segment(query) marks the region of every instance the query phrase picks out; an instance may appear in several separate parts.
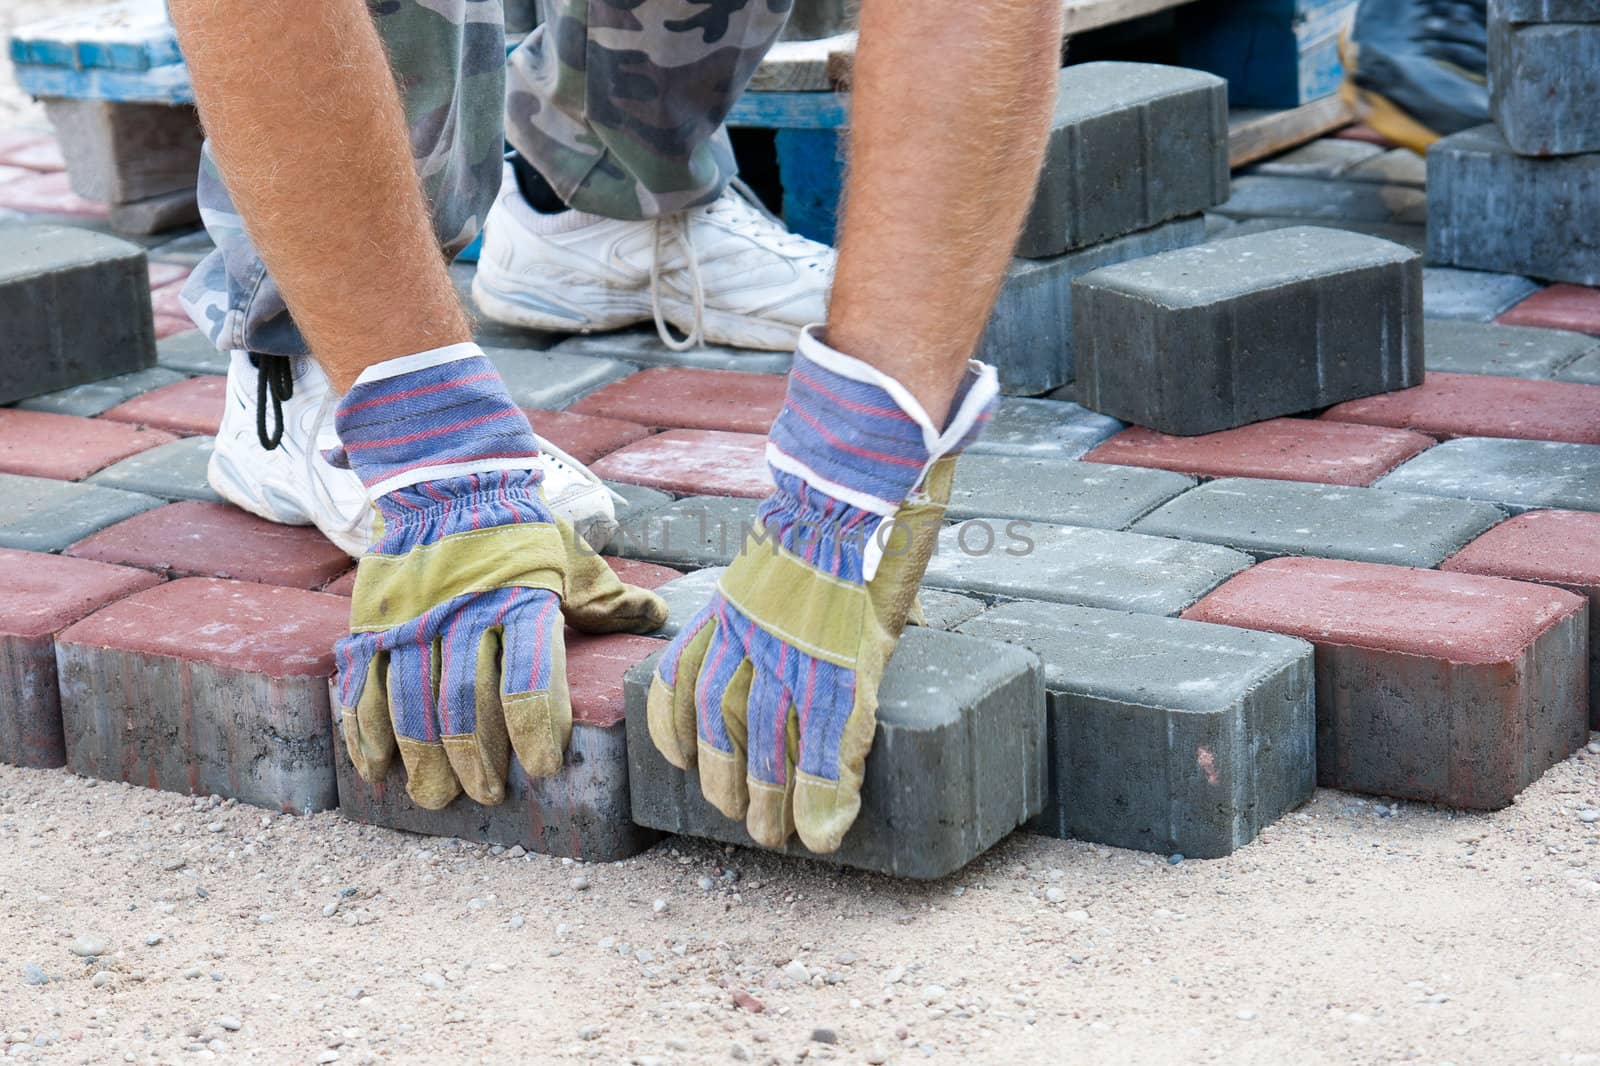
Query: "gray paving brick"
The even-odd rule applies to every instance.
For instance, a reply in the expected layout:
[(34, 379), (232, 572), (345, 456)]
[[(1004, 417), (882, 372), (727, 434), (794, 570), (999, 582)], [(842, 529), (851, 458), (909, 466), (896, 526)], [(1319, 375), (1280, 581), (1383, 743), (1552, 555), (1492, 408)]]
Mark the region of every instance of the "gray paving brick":
[(1344, 176), (1346, 180), (1375, 182), (1396, 186), (1411, 186), (1420, 188), (1426, 186), (1426, 161), (1424, 156), (1407, 148), (1394, 148), (1351, 168)]
[(1379, 146), (1359, 141), (1335, 138), (1322, 138), (1252, 166), (1247, 173), (1281, 177), (1334, 178), (1346, 173), (1355, 167), (1384, 154), (1384, 149)]
[(99, 530), (161, 504), (161, 500), (152, 496), (92, 485), (0, 473), (0, 498), (6, 502), (0, 508), (0, 547), (46, 552), (59, 551)]
[[(333, 730), (334, 754), (341, 814), (355, 821), (426, 835), (451, 837), (594, 862), (620, 861), (653, 845), (660, 834), (632, 823), (629, 795), (627, 737), (622, 712), (622, 676), (641, 656), (639, 649), (661, 644), (634, 637), (583, 638), (568, 634), (569, 670), (575, 702), (573, 728), (562, 771), (547, 778), (529, 778), (515, 757), (511, 758), (504, 802), (485, 807), (462, 794), (441, 811), (416, 807), (405, 790), (405, 769), (397, 758), (383, 781), (372, 785), (361, 778), (349, 761), (341, 730)], [(604, 677), (594, 677), (596, 654), (603, 660)], [(574, 664), (574, 655), (591, 660), (582, 665)], [(337, 698), (330, 685), (330, 701)]]
[[(880, 690), (874, 746), (867, 762), (860, 815), (836, 854), (815, 857), (793, 838), (786, 853), (906, 878), (934, 880), (960, 868), (1042, 810), (1045, 784), (1045, 708), (1041, 669), (1036, 657), (1022, 649), (970, 636), (909, 628), (889, 664)], [(696, 776), (673, 768), (659, 754), (649, 736), (645, 708), (654, 657), (627, 674), (629, 776), (635, 822), (655, 829), (754, 847), (741, 822), (730, 821), (702, 798)]]
[(562, 341), (552, 351), (627, 362), (641, 366), (672, 366), (765, 373), (786, 373), (792, 361), (792, 352), (774, 352), (739, 349), (709, 344), (689, 352), (677, 352), (666, 347), (653, 328), (574, 336)]
[(1559, 380), (1600, 385), (1600, 351), (1579, 358), (1554, 375)]
[(616, 514), (620, 522), (642, 514), (647, 511), (671, 502), (673, 498), (670, 494), (646, 487), (609, 481), (604, 484), (613, 493), (621, 497), (620, 502), (614, 499)]
[(193, 578), (161, 584), (114, 603), (63, 631), (55, 641), (68, 768), (81, 775), (183, 793), (224, 796), (272, 810), (305, 813), (338, 805), (327, 680), (333, 674), (333, 644), (348, 629), (349, 601), (344, 597), (253, 583)]
[(1554, 158), (1532, 158), (1516, 154), (1491, 124), (1440, 139), (1429, 150), (1429, 247), (1432, 261), (1467, 268), (1503, 271), (1547, 280), (1589, 285), (1600, 283), (1600, 244), (1591, 239), (1594, 205), (1600, 204), (1600, 153)]
[(1545, 156), (1600, 151), (1600, 112), (1593, 104), (1600, 96), (1600, 22), (1515, 25), (1492, 13), (1489, 19), (1490, 114), (1507, 144), (1519, 154)]
[(199, 330), (190, 330), (170, 336), (157, 343), (157, 362), (160, 367), (190, 375), (226, 375), (230, 365), (230, 356), (228, 352), (220, 351)]
[(1049, 794), (1044, 811), (1028, 827), (1044, 834), (1191, 858), (1219, 858), (1252, 841), (1262, 828), (1311, 798), (1316, 782), (1313, 646), (1298, 639), (1176, 619), (1042, 603), (1022, 602), (999, 606), (961, 627), (961, 632), (1022, 645), (1043, 660), (1049, 711)]
[(1443, 319), (1486, 323), (1539, 290), (1538, 283), (1520, 275), (1430, 266), (1423, 271), (1423, 303), (1425, 316), (1430, 319)]
[(152, 261), (168, 262), (194, 267), (216, 248), (204, 229), (197, 229), (191, 232), (174, 236), (164, 236), (161, 242), (151, 247), (149, 253)]
[(221, 498), (211, 487), (207, 478), (207, 467), (214, 444), (214, 437), (196, 436), (181, 439), (137, 454), (102, 470), (87, 479), (91, 484), (155, 496), (166, 500), (189, 499), (221, 502)]
[(1420, 189), (1406, 185), (1296, 177), (1246, 176), (1234, 180), (1231, 199), (1213, 209), (1220, 215), (1241, 219), (1257, 217), (1295, 218), (1328, 222), (1419, 223), (1426, 221), (1427, 197)]
[(1200, 243), (1206, 235), (1203, 217), (1195, 215), (1047, 259), (1014, 259), (976, 356), (997, 367), (1002, 391), (1014, 395), (1041, 395), (1072, 381), (1075, 373), (1072, 280), (1098, 268)]
[(1034, 258), (1052, 257), (1183, 216), (1195, 214), (1229, 198), (1226, 82), (1212, 75), (1176, 67), (1145, 64), (1098, 62), (1069, 66), (1060, 72), (1052, 129), (1035, 198), (1016, 254)]
[(505, 381), (513, 402), (523, 409), (559, 409), (601, 386), (634, 372), (632, 366), (612, 360), (556, 351), (536, 351), (514, 348), (484, 347), (485, 353)]
[(200, 219), (196, 188), (190, 188), (162, 194), (130, 202), (110, 205), (109, 224), (114, 231), (120, 234), (151, 236), (198, 223)]
[(944, 529), (924, 579), (924, 585), (998, 599), (1028, 599), (1174, 616), (1230, 576), (1252, 564), (1249, 555), (1223, 547), (1117, 531), (1013, 521), (1000, 529), (989, 523), (967, 523)]
[(58, 138), (74, 192), (87, 199), (117, 205), (195, 187), (199, 168), (203, 135), (194, 107), (89, 99), (44, 98), (45, 109)]
[(1017, 518), (1064, 525), (1122, 529), (1197, 483), (1190, 477), (1162, 470), (1020, 456), (965, 454), (958, 462), (947, 518), (952, 520)]
[(1418, 455), (1378, 481), (1378, 488), (1491, 502), (1512, 515), (1544, 507), (1600, 512), (1600, 445), (1469, 437), (1447, 441)]
[(148, 271), (143, 251), (133, 244), (109, 236), (71, 227), (26, 225), (0, 228), (0, 321), (6, 324), (0, 335), (0, 405), (149, 367), (155, 364), (155, 343)]
[(1133, 531), (1227, 546), (1250, 554), (1258, 562), (1282, 556), (1306, 556), (1432, 568), (1506, 517), (1493, 504), (1368, 488), (1246, 478), (1230, 478), (1210, 482), (1175, 499), (1133, 525)]
[(1600, 7), (1591, 0), (1493, 0), (1491, 11), (1498, 17), (1517, 23), (1584, 23), (1600, 21)]
[(1069, 460), (1078, 458), (1127, 427), (1123, 422), (1088, 410), (1073, 402), (1048, 399), (1006, 397), (1001, 400), (994, 416), (980, 440), (968, 448), (967, 455), (1019, 455)]
[(81, 385), (31, 398), (15, 405), (23, 409), (89, 417), (94, 417), (125, 401), (157, 388), (186, 379), (182, 373), (158, 366)]
[(1425, 325), (1425, 355), (1427, 371), (1436, 371), (1540, 379), (1554, 378), (1585, 355), (1600, 354), (1600, 340), (1575, 332), (1472, 322), (1435, 319)]
[(728, 565), (742, 550), (746, 533), (752, 526), (760, 501), (754, 499), (696, 496), (673, 501), (628, 517), (620, 522), (620, 528), (605, 553), (688, 569)]
[[(698, 570), (660, 586), (655, 591), (667, 601), (669, 609), (668, 622), (654, 635), (670, 639), (708, 603), (726, 567), (719, 566)], [(941, 590), (925, 588), (919, 591), (918, 599), (923, 609), (926, 629), (951, 630), (985, 611), (983, 602), (972, 597)]]
[(1423, 370), (1421, 267), (1417, 254), (1381, 239), (1315, 227), (1300, 227), (1223, 240), (1098, 270), (1075, 282), (1078, 399), (1084, 406), (1132, 423), (1179, 435), (1203, 434), (1422, 383)]

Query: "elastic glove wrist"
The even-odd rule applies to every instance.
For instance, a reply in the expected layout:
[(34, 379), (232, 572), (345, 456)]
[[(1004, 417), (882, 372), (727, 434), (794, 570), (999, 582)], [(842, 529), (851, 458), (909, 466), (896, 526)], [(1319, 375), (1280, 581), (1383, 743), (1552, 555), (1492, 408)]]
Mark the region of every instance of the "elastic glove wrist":
[(494, 366), (475, 343), (461, 343), (374, 364), (363, 371), (336, 410), (335, 422), (345, 459), (375, 499), (428, 482), (448, 482), (460, 488), (459, 478), (508, 471), (529, 472), (540, 450), (526, 416), (511, 399)]

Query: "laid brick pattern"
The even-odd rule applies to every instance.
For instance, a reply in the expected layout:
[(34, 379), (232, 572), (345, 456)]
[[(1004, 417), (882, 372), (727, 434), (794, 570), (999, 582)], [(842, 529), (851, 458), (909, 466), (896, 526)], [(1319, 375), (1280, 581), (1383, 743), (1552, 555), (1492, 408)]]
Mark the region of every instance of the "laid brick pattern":
[(1488, 437), (1600, 444), (1600, 387), (1564, 382), (1495, 378), (1473, 374), (1429, 373), (1423, 384), (1402, 391), (1341, 403), (1325, 411), (1321, 417), (1330, 421), (1376, 425), (1415, 430), (1437, 438)]
[(35, 173), (0, 184), (0, 208), (21, 212), (104, 220), (109, 216), (108, 205), (85, 200), (73, 192), (67, 174), (63, 171)]
[(194, 329), (192, 323), (188, 329), (165, 337), (157, 344), (157, 362), (159, 366), (189, 375), (227, 375), (230, 361), (229, 353), (218, 350), (199, 330)]
[(4, 693), (4, 713), (0, 713), (0, 762), (27, 767), (44, 768), (63, 766), (66, 760), (55, 655), (54, 635), (106, 604), (158, 583), (159, 577), (137, 570), (31, 552), (0, 549), (0, 693)]
[(65, 480), (79, 480), (131, 456), (176, 440), (175, 436), (161, 431), (73, 416), (12, 409), (0, 409), (0, 472)]
[(214, 437), (194, 436), (181, 438), (123, 460), (91, 476), (89, 480), (93, 484), (146, 494), (168, 500), (189, 499), (221, 501), (221, 497), (212, 489), (207, 478), (207, 465), (214, 447)]
[(1520, 515), (1484, 534), (1441, 565), (1442, 570), (1536, 582), (1562, 588), (1589, 600), (1589, 671), (1590, 729), (1600, 730), (1600, 514), (1544, 509)]
[(1570, 284), (1556, 284), (1531, 295), (1500, 315), (1497, 320), (1502, 324), (1566, 330), (1593, 335), (1600, 335), (1600, 289)]
[(1472, 809), (1497, 809), (1587, 740), (1587, 622), (1584, 599), (1562, 590), (1495, 578), (1375, 564), (1281, 558), (1252, 567), (1183, 613), (1185, 618), (1300, 637), (1316, 645), (1318, 781), (1323, 786)]
[(20, 409), (92, 418), (126, 401), (156, 388), (182, 381), (184, 374), (157, 366), (75, 386), (33, 397), (16, 405)]
[(1423, 299), (1424, 313), (1428, 318), (1488, 322), (1538, 291), (1539, 284), (1521, 275), (1433, 266), (1423, 271)]
[(1020, 456), (966, 454), (959, 458), (946, 517), (954, 521), (972, 518), (1023, 519), (1066, 525), (1120, 529), (1194, 486), (1193, 479), (1166, 471)]
[(783, 407), (787, 379), (781, 375), (764, 375), (721, 370), (655, 366), (609, 384), (569, 406), (572, 412), (629, 421), (647, 426), (699, 430), (719, 430), (764, 435)]
[(219, 430), (226, 399), (226, 377), (218, 375), (197, 377), (152, 390), (108, 410), (102, 417), (109, 420), (140, 424), (166, 430), (183, 436), (198, 435), (215, 436)]
[(636, 423), (615, 419), (562, 411), (528, 410), (528, 415), (537, 435), (562, 449), (582, 463), (592, 463), (602, 457), (650, 435), (651, 429)]
[(1375, 483), (1378, 488), (1488, 501), (1513, 514), (1542, 507), (1600, 511), (1600, 446), (1568, 443), (1467, 437), (1443, 443), (1408, 462)]
[(174, 577), (217, 577), (312, 590), (325, 586), (349, 568), (350, 558), (313, 527), (277, 525), (226, 504), (203, 501), (184, 501), (147, 511), (93, 535), (67, 549), (66, 555), (144, 569)]
[(1044, 810), (1029, 827), (1048, 835), (1195, 858), (1221, 858), (1249, 842), (1262, 828), (1310, 798), (1316, 778), (1314, 693), (1311, 646), (1301, 640), (1177, 619), (1029, 602), (1002, 605), (959, 627), (961, 632), (1017, 644), (1041, 656), (1049, 702), (1049, 793)]
[(1541, 379), (1561, 377), (1560, 372), (1584, 357), (1600, 356), (1600, 340), (1570, 331), (1435, 319), (1427, 322), (1425, 329), (1426, 367), (1430, 374), (1438, 372), (1463, 373)]
[(1204, 478), (1247, 477), (1359, 486), (1366, 485), (1434, 444), (1431, 437), (1411, 432), (1298, 418), (1277, 418), (1215, 433), (1186, 437), (1163, 434), (1144, 427), (1131, 427), (1084, 455), (1085, 461), (1164, 469)]
[(764, 434), (695, 430), (670, 430), (630, 444), (591, 465), (591, 470), (601, 478), (654, 488), (678, 495), (703, 495), (763, 498), (775, 489), (765, 458), (766, 438)]
[(1075, 403), (1060, 400), (1005, 397), (999, 402), (994, 416), (980, 439), (968, 448), (968, 455), (996, 454), (1033, 456), (1068, 460), (1081, 458), (1086, 452), (1127, 427), (1121, 421), (1088, 410)]
[[(834, 855), (814, 855), (792, 837), (785, 853), (906, 878), (935, 879), (959, 869), (1041, 810), (1045, 796), (1045, 704), (1040, 663), (1024, 649), (964, 635), (910, 628), (889, 661), (879, 693), (873, 756), (867, 760), (859, 816)], [(627, 748), (633, 821), (656, 829), (756, 848), (741, 822), (726, 818), (703, 798), (696, 775), (671, 767), (649, 738), (645, 708), (653, 657), (627, 673)]]
[(102, 609), (58, 635), (57, 654), (68, 765), (75, 773), (175, 792), (220, 795), (275, 810), (305, 812), (330, 808), (337, 803), (328, 683), (334, 669), (332, 648), (348, 631), (349, 601), (341, 597), (284, 587), (202, 578), (187, 578), (152, 587)]
[(759, 501), (750, 498), (694, 496), (669, 502), (622, 519), (619, 531), (605, 550), (609, 554), (685, 569), (727, 565), (742, 551), (746, 535), (754, 521)]
[(340, 809), (345, 816), (366, 824), (506, 846), (520, 845), (531, 851), (589, 861), (618, 861), (646, 849), (660, 837), (656, 831), (632, 824), (622, 678), (629, 668), (663, 647), (662, 641), (630, 635), (587, 637), (567, 631), (566, 659), (573, 704), (573, 732), (564, 768), (551, 778), (528, 778), (513, 754), (505, 801), (493, 807), (482, 806), (463, 794), (442, 810), (430, 811), (417, 807), (405, 792), (405, 769), (397, 757), (384, 780), (375, 784), (362, 780), (348, 760), (341, 735), (334, 730)]

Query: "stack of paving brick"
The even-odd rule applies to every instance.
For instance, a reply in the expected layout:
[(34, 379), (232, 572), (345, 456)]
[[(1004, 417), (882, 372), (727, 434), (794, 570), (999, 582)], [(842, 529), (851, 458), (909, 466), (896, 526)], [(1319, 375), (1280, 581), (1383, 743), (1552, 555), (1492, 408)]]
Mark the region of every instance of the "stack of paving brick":
[(1492, 123), (1441, 140), (1429, 151), (1429, 249), (1433, 260), (1462, 267), (1515, 273), (1583, 286), (1600, 285), (1600, 245), (1593, 240), (1594, 220), (1600, 216), (1600, 19), (1600, 6), (1587, 0), (1492, 0), (1489, 11), (1490, 71)]
[(1215, 76), (1181, 68), (1131, 63), (1089, 63), (1065, 68), (1060, 74), (1055, 114), (1044, 167), (1014, 262), (978, 355), (998, 367), (1003, 391), (1013, 395), (1043, 395), (1074, 380), (1072, 279), (1097, 268), (1201, 242), (1206, 238), (1202, 212), (1228, 199), (1227, 85)]

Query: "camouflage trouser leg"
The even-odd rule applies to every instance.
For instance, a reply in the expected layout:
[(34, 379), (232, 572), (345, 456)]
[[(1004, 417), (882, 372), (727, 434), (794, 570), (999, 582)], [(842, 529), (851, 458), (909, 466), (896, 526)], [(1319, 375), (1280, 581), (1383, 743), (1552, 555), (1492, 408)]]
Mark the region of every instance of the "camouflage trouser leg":
[(545, 21), (510, 58), (506, 117), (508, 140), (573, 208), (613, 218), (649, 218), (709, 202), (721, 192), (736, 170), (723, 122), (787, 19), (793, 0), (546, 0)]
[[(414, 154), (442, 249), (453, 256), (480, 230), (501, 179), (504, 128), (513, 144), (574, 207), (613, 218), (647, 218), (714, 200), (735, 171), (723, 120), (782, 27), (793, 0), (549, 0), (550, 19), (512, 56), (509, 95), (507, 91), (502, 0), (367, 0), (402, 90)], [(303, 340), (248, 237), (208, 151), (203, 158), (198, 191), (203, 220), (218, 249), (197, 268), (183, 291), (185, 308), (218, 348), (284, 355), (307, 354)]]
[[(499, 188), (504, 150), (502, 117), (505, 79), (505, 44), (502, 0), (367, 0), (402, 90), (413, 153), (441, 247), (453, 256), (476, 236)], [(247, 235), (208, 150), (202, 160), (198, 192), (203, 221), (218, 249), (195, 269), (183, 292), (185, 308), (218, 348), (284, 355), (307, 354), (305, 344)]]

